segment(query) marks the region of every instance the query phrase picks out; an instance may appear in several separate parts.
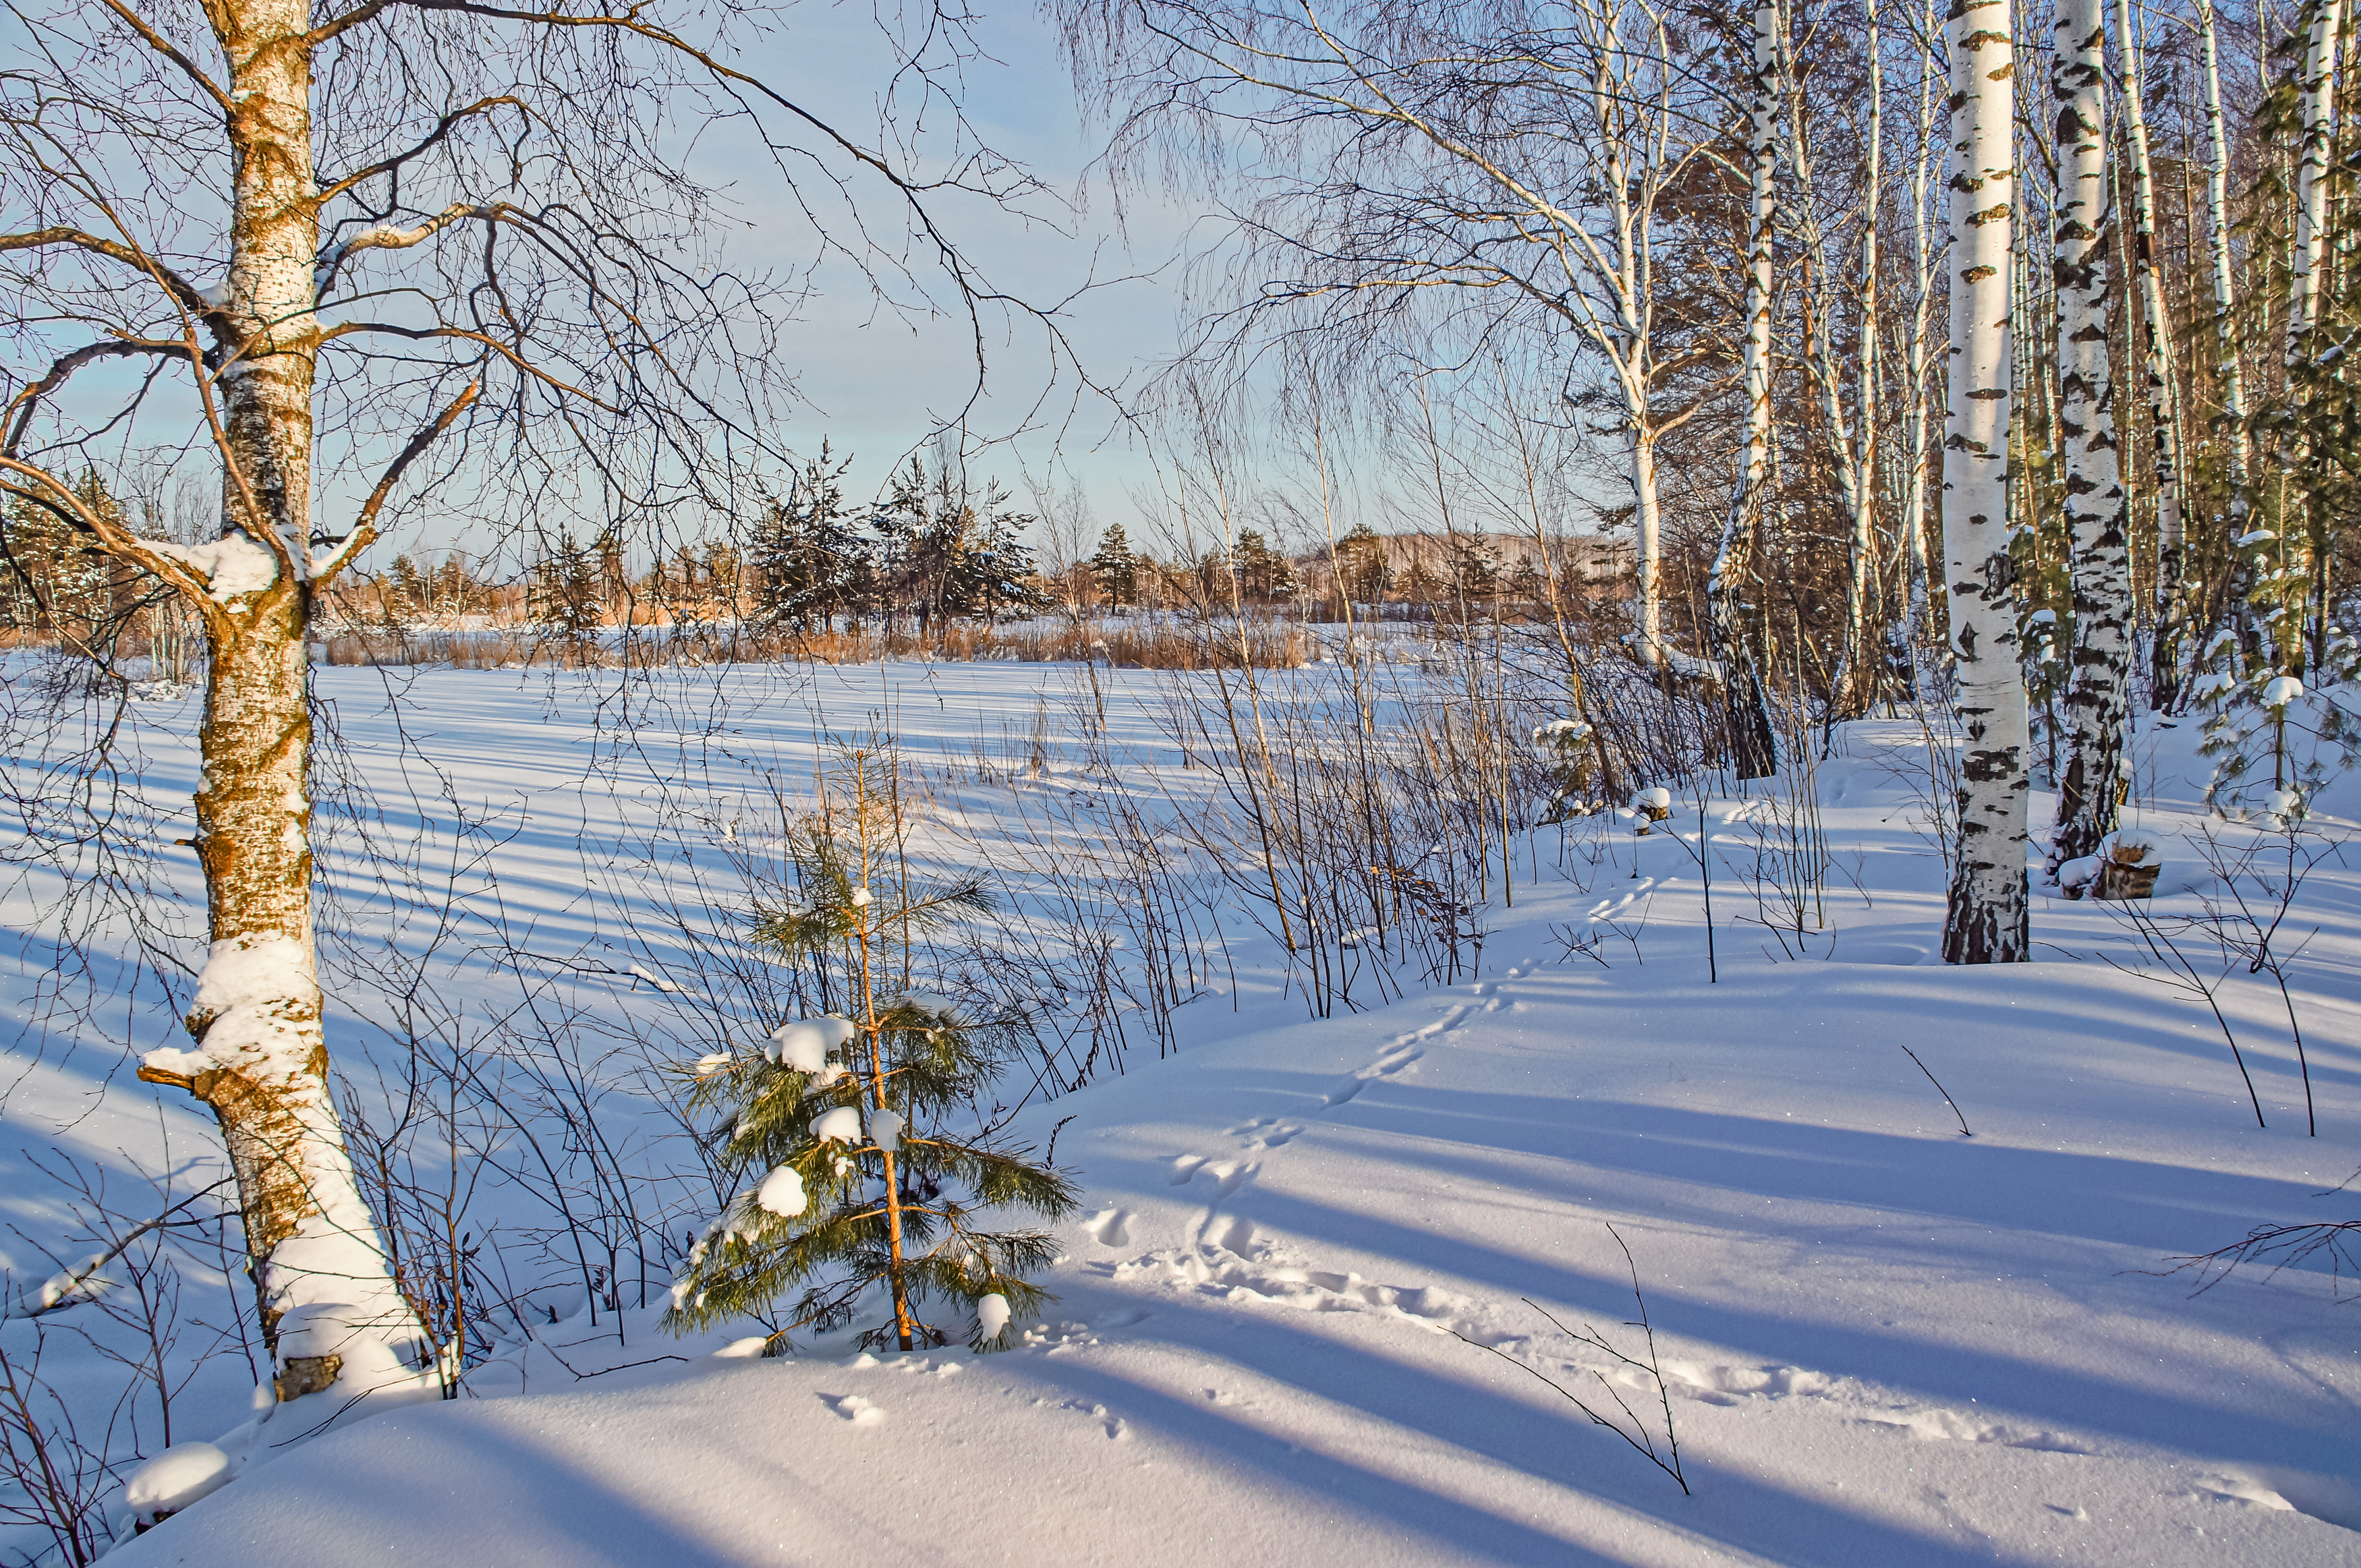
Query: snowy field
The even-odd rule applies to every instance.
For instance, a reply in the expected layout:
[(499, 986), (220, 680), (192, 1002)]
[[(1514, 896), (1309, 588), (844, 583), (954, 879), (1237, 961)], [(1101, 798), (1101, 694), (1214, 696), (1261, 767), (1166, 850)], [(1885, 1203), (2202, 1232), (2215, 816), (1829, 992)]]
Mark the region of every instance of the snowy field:
[[(1367, 1011), (1312, 1020), (1259, 937), (1233, 932), (1231, 970), (1175, 1015), (1182, 1049), (1022, 1113), (1088, 1194), (1045, 1281), (1060, 1300), (1020, 1350), (875, 1357), (807, 1340), (787, 1359), (731, 1354), (734, 1333), (675, 1342), (631, 1296), (616, 1314), (556, 1279), (466, 1400), (398, 1409), (289, 1451), (111, 1556), (141, 1564), (1367, 1563), (2329, 1564), (2361, 1560), (2361, 1373), (2354, 1318), (2321, 1269), (2237, 1273), (2201, 1294), (2169, 1260), (2237, 1241), (2252, 1225), (2361, 1218), (2361, 1194), (2335, 1192), (2361, 1158), (2361, 855), (2331, 852), (2305, 881), (2289, 930), (2312, 935), (2290, 972), (2309, 1058), (2313, 1136), (2279, 992), (2240, 969), (2220, 989), (2266, 1127), (2203, 999), (2173, 990), (2120, 909), (2036, 899), (2037, 964), (1958, 970), (1937, 960), (1944, 871), (1920, 803), (1927, 785), (1917, 726), (1881, 720), (1843, 729), (1815, 780), (1833, 867), (1805, 935), (1772, 933), (1776, 898), (1753, 883), (1763, 802), (1686, 798), (1651, 837), (1608, 819), (1518, 839), (1512, 905), (1492, 891), (1477, 975)], [(771, 794), (807, 792), (819, 737), (890, 727), (926, 775), (927, 852), (950, 861), (1049, 799), (1093, 810), (1120, 791), (1169, 813), (1200, 787), (1156, 724), (1168, 676), (1115, 673), (1104, 766), (1065, 746), (1075, 674), (1049, 665), (910, 665), (693, 676), (642, 691), (543, 673), (320, 671), (346, 767), (373, 799), (328, 845), (348, 964), (395, 952), (467, 1031), (534, 996), (593, 1022), (598, 1052), (675, 1030), (699, 959), (668, 942), (689, 859), (740, 841)], [(207, 1121), (130, 1074), (172, 1022), (152, 985), (69, 1036), (28, 1027), (0, 1075), (0, 1183), (13, 1279), (48, 1272), (65, 1200), (43, 1174), (67, 1154), (117, 1182), (206, 1179)], [(2132, 819), (2165, 839), (2157, 916), (2191, 915), (2222, 892), (2198, 851), (2202, 768), (2191, 724), (2141, 734)], [(248, 1413), (247, 1360), (214, 1359), (174, 1403), (175, 1439), (228, 1431)], [(192, 785), (192, 704), (142, 707), (148, 790), (167, 806)], [(38, 883), (18, 890), (7, 1003), (29, 1024), (59, 965), (32, 916)], [(348, 987), (329, 1026), (347, 1074), (392, 1051), (386, 992)], [(619, 1091), (591, 1103), (642, 1169), (664, 1168), (679, 1131)], [(2361, 791), (2341, 785), (2314, 802), (2315, 846), (2351, 833)], [(226, 1326), (229, 1282), (189, 1276), (189, 1312)], [(119, 1387), (122, 1375), (57, 1344), (60, 1382)], [(1056, 750), (1038, 777), (1013, 766), (1039, 708)], [(167, 844), (159, 874), (197, 900), (193, 860)], [(363, 829), (399, 863), (364, 872)], [(1593, 1422), (1553, 1382), (1655, 1452)], [(1713, 844), (1709, 934), (1699, 829)], [(2268, 835), (2214, 821), (2233, 850)]]

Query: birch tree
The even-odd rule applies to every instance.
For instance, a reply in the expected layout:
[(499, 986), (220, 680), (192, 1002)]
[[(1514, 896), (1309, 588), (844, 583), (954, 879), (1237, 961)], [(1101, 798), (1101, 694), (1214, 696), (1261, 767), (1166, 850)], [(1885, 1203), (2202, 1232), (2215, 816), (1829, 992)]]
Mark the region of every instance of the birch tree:
[[(2332, 455), (2319, 420), (2306, 416), (2304, 405), (2312, 401), (2319, 367), (2342, 356), (2342, 345), (2333, 345), (2323, 329), (2330, 319), (2334, 225), (2331, 188), (2336, 183), (2336, 128), (2344, 37), (2348, 26), (2346, 0), (2312, 0), (2304, 15), (2304, 49), (2299, 74), (2301, 137), (2298, 155), (2286, 357), (2290, 398), (2305, 437), (2299, 458), (2306, 472), (2275, 541), (2259, 538), (2260, 529), (2244, 536), (2246, 543), (2276, 548), (2279, 583), (2266, 594), (2278, 601), (2267, 614), (2273, 641), (2272, 667), (2293, 674), (2303, 656), (2301, 608), (2314, 581), (2319, 590), (2319, 618), (2324, 628), (2327, 614), (2328, 521), (2321, 497)], [(2283, 534), (2300, 521), (2305, 531), (2305, 549), (2300, 553)]]
[(1943, 945), (1947, 963), (2022, 961), (2030, 955), (2026, 857), (2029, 797), (2027, 708), (2020, 664), (2010, 531), (2008, 467), (2012, 415), (2011, 244), (2015, 184), (2013, 45), (2008, 0), (1952, 0), (1945, 29), (1950, 67), (1949, 293), (1950, 334), (1943, 476), (1943, 521), (1950, 626), (1961, 729), (1958, 830)]
[(2251, 510), (2251, 440), (2236, 324), (2236, 293), (2232, 252), (2228, 189), (2230, 158), (2223, 104), (2216, 19), (2211, 0), (2196, 0), (2206, 154), (2205, 182), (2208, 225), (2208, 282), (2223, 424), (2228, 441), (2231, 522), (2233, 536), (2246, 532), (2245, 522)]
[(2170, 319), (2166, 307), (2162, 267), (2157, 249), (2157, 197), (2144, 100), (2141, 50), (2129, 0), (2115, 0), (2116, 44), (2122, 76), (2125, 138), (2132, 177), (2129, 260), (2135, 291), (2134, 317), (2156, 492), (2156, 630), (2151, 662), (2156, 707), (2169, 709), (2177, 699), (2181, 588), (2185, 538), (2179, 414), (2170, 352)]
[(2108, 325), (2113, 218), (2106, 142), (2104, 23), (2099, 0), (2056, 0), (2052, 71), (2059, 185), (2054, 214), (2053, 254), (2064, 510), (2072, 543), (2073, 644), (2067, 708), (2070, 735), (2067, 761), (2061, 770), (2050, 866), (2092, 854), (2115, 824), (2124, 752), (2133, 608), (2126, 507), (2113, 419)]
[(1758, 0), (1754, 12), (1746, 156), (1750, 185), (1746, 231), (1746, 280), (1741, 381), (1744, 422), (1730, 501), (1708, 587), (1712, 655), (1721, 663), (1727, 741), (1739, 779), (1766, 778), (1776, 771), (1776, 751), (1757, 655), (1754, 614), (1760, 600), (1753, 546), (1772, 437), (1772, 304), (1779, 113), (1784, 98), (1782, 24), (1778, 0)]
[(1255, 331), (1323, 337), (1329, 357), (1385, 378), (1386, 355), (1412, 345), (1457, 363), (1507, 334), (1546, 334), (1596, 373), (1628, 476), (1638, 566), (1631, 650), (1643, 663), (1663, 663), (1661, 447), (1707, 400), (1694, 380), (1715, 357), (1697, 312), (1664, 308), (1685, 285), (1664, 212), (1695, 165), (1710, 115), (1670, 10), (1649, 0), (1577, 0), (1541, 16), (1515, 5), (1395, 0), (1264, 4), (1254, 0), (1062, 0), (1057, 8), (1082, 92), (1114, 114), (1114, 163), (1133, 170), (1160, 148), (1166, 172), (1185, 166), (1219, 197), (1246, 196), (1230, 211), (1242, 248), (1222, 282), (1243, 285), (1244, 305), (1213, 313), (1190, 353), (1198, 357), (1250, 345)]
[[(68, 522), (92, 547), (170, 584), (202, 617), (208, 649), (194, 842), (205, 883), (210, 945), (186, 1020), (191, 1044), (147, 1052), (139, 1076), (192, 1093), (215, 1113), (236, 1172), (259, 1322), (278, 1396), (331, 1416), (365, 1398), (437, 1388), (455, 1369), (406, 1300), (353, 1177), (334, 1099), (315, 947), (307, 637), (320, 598), (395, 516), (425, 504), (510, 526), (551, 510), (647, 515), (729, 504), (771, 451), (760, 433), (787, 388), (774, 333), (807, 291), (802, 278), (732, 272), (700, 238), (721, 212), (686, 166), (669, 115), (736, 135), (747, 158), (773, 165), (811, 236), (890, 292), (920, 289), (924, 264), (968, 301), (985, 294), (894, 164), (637, 7), (621, 13), (441, 0), (365, 0), (316, 12), (309, 0), (64, 0), (21, 25), (0, 93), (9, 399), (0, 421), (0, 488)], [(219, 536), (191, 547), (144, 540), (76, 495), (70, 476), (97, 452), (189, 451), (219, 479)], [(857, 237), (855, 181), (872, 181), (917, 242), (907, 262)], [(1026, 182), (970, 141), (936, 182), (1010, 197)], [(908, 56), (906, 93), (941, 59)]]

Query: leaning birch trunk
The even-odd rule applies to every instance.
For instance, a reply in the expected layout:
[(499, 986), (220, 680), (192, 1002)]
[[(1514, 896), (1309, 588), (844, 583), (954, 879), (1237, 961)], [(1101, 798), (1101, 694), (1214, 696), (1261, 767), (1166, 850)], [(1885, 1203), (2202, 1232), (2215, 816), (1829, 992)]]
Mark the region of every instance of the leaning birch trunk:
[(1771, 431), (1772, 244), (1775, 214), (1776, 116), (1780, 102), (1781, 52), (1777, 0), (1759, 0), (1754, 14), (1754, 51), (1748, 147), (1751, 170), (1745, 326), (1741, 393), (1746, 401), (1744, 431), (1729, 510), (1708, 585), (1708, 610), (1713, 655), (1721, 663), (1726, 731), (1734, 772), (1739, 779), (1766, 778), (1776, 771), (1775, 745), (1746, 611), (1754, 575), (1752, 540), (1768, 462)]
[(2056, 0), (2053, 81), (2059, 179), (2055, 214), (2053, 274), (2058, 304), (2059, 431), (2062, 451), (2064, 508), (2072, 543), (2073, 646), (2067, 705), (2070, 748), (2061, 771), (2049, 868), (2092, 854), (2115, 824), (2120, 797), (2133, 611), (2126, 506), (2113, 418), (2108, 318), (2113, 216), (2109, 194), (2105, 124), (2104, 18), (2101, 0)]
[(236, 1179), (262, 1336), (272, 1356), (278, 1401), (320, 1395), (324, 1415), (373, 1393), (433, 1390), (439, 1369), (430, 1343), (390, 1274), (382, 1243), (357, 1185), (330, 1091), (313, 930), (307, 629), (314, 588), (304, 556), (311, 532), (313, 379), (322, 331), (315, 313), (319, 201), (313, 170), (307, 5), (301, 0), (237, 0), (208, 8), (234, 74), (227, 124), (235, 161), (228, 280), (205, 320), (224, 365), (214, 384), (228, 524), (220, 544), (179, 553), (204, 584), (210, 660), (202, 732), (196, 842), (206, 882), (211, 947), (187, 1024), (194, 1047), (149, 1052), (138, 1075), (193, 1093), (217, 1115)]
[(2013, 189), (2013, 47), (2008, 0), (1953, 0), (1946, 23), (1950, 68), (1950, 329), (1943, 517), (1950, 624), (1961, 729), (1958, 840), (1944, 935), (1944, 958), (1949, 963), (2022, 961), (2029, 955), (2028, 894), (2025, 859), (2029, 800), (2027, 710), (2019, 657), (2009, 513), (2009, 451), (2013, 400), (2010, 315)]
[(2150, 433), (2157, 509), (2156, 621), (2150, 663), (2152, 707), (2165, 711), (2178, 703), (2180, 681), (2184, 529), (2178, 419), (2163, 280), (2156, 243), (2156, 194), (2144, 107), (2140, 49), (2133, 26), (2132, 0), (2114, 0), (2125, 136), (2132, 174), (2131, 261), (2136, 276), (2136, 324)]

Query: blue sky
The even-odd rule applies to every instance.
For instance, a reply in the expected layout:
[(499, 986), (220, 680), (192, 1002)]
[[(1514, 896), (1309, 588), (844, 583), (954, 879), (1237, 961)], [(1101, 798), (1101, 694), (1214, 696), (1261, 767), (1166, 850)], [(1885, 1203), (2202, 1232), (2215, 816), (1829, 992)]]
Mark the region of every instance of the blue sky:
[[(959, 75), (960, 107), (984, 139), (1045, 181), (1049, 196), (1028, 203), (1048, 221), (1011, 214), (983, 199), (954, 194), (932, 203), (939, 221), (997, 287), (1038, 305), (1074, 298), (1057, 320), (1085, 370), (1095, 381), (1131, 391), (1176, 343), (1178, 258), (1190, 214), (1178, 206), (1133, 198), (1119, 225), (1104, 183), (1084, 178), (1095, 148), (1052, 31), (1033, 10), (1018, 5), (983, 15), (974, 36), (993, 58), (972, 62)], [(798, 451), (816, 451), (822, 434), (856, 457), (854, 493), (864, 494), (966, 396), (974, 371), (966, 320), (946, 313), (930, 320), (875, 309), (871, 290), (850, 268), (831, 263), (818, 275), (823, 290), (791, 332), (802, 389), (813, 406), (784, 434)], [(785, 13), (783, 30), (745, 46), (738, 63), (857, 140), (875, 141), (890, 66), (875, 16), (857, 3), (800, 5)], [(1049, 483), (1062, 495), (1079, 479), (1100, 521), (1132, 518), (1131, 492), (1156, 480), (1143, 451), (1115, 428), (1115, 408), (1102, 398), (1082, 396), (1067, 366), (1030, 431), (976, 460), (977, 475), (996, 477), (1023, 498), (1030, 485)], [(814, 240), (805, 215), (779, 203), (779, 180), (753, 149), (719, 139), (700, 146), (704, 170), (728, 181), (750, 226), (726, 241), (734, 259), (795, 262), (808, 254)], [(987, 394), (971, 422), (984, 436), (1008, 436), (1050, 383), (1045, 333), (1037, 323), (998, 322), (989, 340)], [(873, 181), (870, 211), (890, 215), (892, 193)]]

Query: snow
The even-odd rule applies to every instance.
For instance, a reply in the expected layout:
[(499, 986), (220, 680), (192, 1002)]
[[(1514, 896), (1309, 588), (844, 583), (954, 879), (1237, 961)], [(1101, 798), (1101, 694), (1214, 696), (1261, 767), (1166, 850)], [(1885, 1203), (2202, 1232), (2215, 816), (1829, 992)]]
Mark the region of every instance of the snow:
[[(1912, 793), (1926, 782), (1915, 724), (1845, 728), (1816, 773), (1831, 853), (1826, 927), (1780, 932), (1751, 894), (1756, 802), (1708, 800), (1717, 967), (1708, 971), (1696, 818), (1633, 833), (1599, 818), (1519, 839), (1514, 909), (1490, 904), (1478, 973), (1364, 1012), (1312, 1020), (1260, 950), (1241, 946), (1237, 980), (1180, 1008), (1180, 1050), (1018, 1113), (1012, 1135), (1055, 1149), (1085, 1194), (1039, 1282), (1059, 1299), (1004, 1352), (858, 1355), (841, 1334), (765, 1357), (758, 1323), (675, 1342), (644, 1311), (557, 1299), (562, 1320), (471, 1375), (472, 1398), (416, 1403), (247, 1464), (240, 1479), (115, 1552), (122, 1567), (409, 1563), (743, 1565), (817, 1562), (1174, 1565), (1317, 1559), (1367, 1564), (2327, 1564), (2361, 1554), (2361, 1354), (2319, 1271), (2233, 1277), (2201, 1295), (2169, 1262), (2270, 1223), (2352, 1216), (2351, 1196), (2322, 1197), (2361, 1162), (2361, 869), (2323, 862), (2290, 925), (2312, 935), (2295, 967), (2321, 1135), (2305, 1136), (2303, 1086), (2271, 981), (2235, 971), (2221, 984), (2270, 1124), (2258, 1130), (2209, 1008), (2146, 978), (2122, 907), (2035, 897), (2036, 963), (1966, 970), (1938, 962), (1944, 873)], [(412, 696), (435, 715), (434, 755), (478, 801), (511, 786), (533, 812), (504, 859), (503, 895), (547, 931), (609, 938), (584, 905), (578, 845), (614, 841), (632, 799), (568, 754), (567, 682), (427, 672)], [(26, 1064), (5, 1113), (27, 1141), (170, 1169), (155, 1128), (203, 1147), (199, 1117), (79, 1059)], [(894, 681), (911, 742), (956, 762), (979, 727), (1030, 718), (1039, 672), (946, 665), (813, 673), (816, 708), (861, 713)], [(2167, 868), (2148, 913), (2193, 919), (2202, 905), (2198, 724), (2139, 735), (2129, 828)], [(1162, 677), (1108, 671), (1114, 770), (934, 786), (941, 813), (966, 831), (1007, 822), (1022, 792), (1143, 789)], [(1675, 1427), (1693, 1497), (1576, 1410), (1542, 1377)], [(782, 777), (807, 776), (819, 723), (750, 701), (726, 743)], [(366, 706), (376, 672), (321, 670), (349, 743), (399, 752)], [(2361, 792), (2337, 780), (2305, 803), (2307, 829), (2349, 835)], [(1586, 1328), (1646, 1363), (1624, 1245), (1637, 1272), (1662, 1382), (1564, 1331)], [(686, 1003), (615, 981), (601, 1005), (643, 1018)], [(238, 1417), (216, 1389), (175, 1418), (211, 1434)], [(855, 1143), (858, 1111), (822, 1115), (814, 1135)], [(350, 1051), (364, 1021), (335, 1013), (330, 1040)], [(333, 1340), (340, 1319), (323, 1309), (294, 1327)], [(236, 995), (235, 963), (204, 983)], [(6, 1164), (11, 1201), (35, 1179)]]
[(881, 1148), (890, 1151), (900, 1149), (904, 1134), (905, 1121), (900, 1113), (889, 1108), (871, 1112), (868, 1121), (868, 1135), (872, 1142)]
[(2304, 689), (2301, 681), (2293, 675), (2281, 674), (2273, 678), (2264, 686), (2260, 699), (2264, 707), (2274, 708), (2284, 708), (2302, 696)]
[(159, 1518), (185, 1508), (227, 1484), (235, 1475), (229, 1455), (213, 1442), (195, 1441), (173, 1445), (142, 1465), (128, 1478), (124, 1503), (140, 1524), (154, 1524)]
[(1010, 1307), (1004, 1295), (995, 1292), (983, 1295), (977, 1299), (975, 1305), (980, 1337), (986, 1342), (997, 1339), (1010, 1321)]
[(143, 548), (183, 564), (206, 579), (208, 595), (224, 605), (266, 589), (277, 579), (278, 561), (269, 550), (235, 531), (215, 541), (193, 545), (182, 545), (162, 541), (142, 541)]
[(142, 1057), (144, 1067), (185, 1077), (225, 1064), (230, 1047), (258, 1051), (273, 1066), (283, 1069), (300, 1067), (311, 1052), (312, 1036), (279, 1015), (280, 1004), (289, 999), (313, 997), (318, 991), (312, 954), (303, 944), (281, 936), (256, 935), (224, 939), (212, 945), (191, 1012), (214, 1017), (207, 1046), (195, 1048), (159, 1047)]
[(852, 1106), (837, 1106), (814, 1118), (810, 1125), (811, 1137), (821, 1142), (838, 1142), (857, 1146), (862, 1140), (862, 1122), (859, 1108)]
[(844, 1046), (856, 1031), (850, 1020), (830, 1016), (796, 1020), (781, 1025), (771, 1036), (772, 1047), (764, 1053), (786, 1066), (810, 1074), (825, 1071), (829, 1053)]
[(756, 1204), (768, 1213), (791, 1218), (801, 1215), (807, 1209), (807, 1194), (799, 1173), (792, 1166), (781, 1165), (769, 1173), (757, 1190)]

